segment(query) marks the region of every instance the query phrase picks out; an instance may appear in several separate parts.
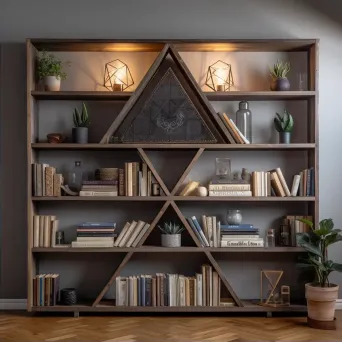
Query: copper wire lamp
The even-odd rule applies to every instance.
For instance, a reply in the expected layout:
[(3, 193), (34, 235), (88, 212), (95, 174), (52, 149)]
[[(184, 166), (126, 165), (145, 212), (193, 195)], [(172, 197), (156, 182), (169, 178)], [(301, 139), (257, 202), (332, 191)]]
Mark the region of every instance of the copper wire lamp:
[(112, 61), (105, 64), (104, 85), (108, 90), (113, 91), (123, 91), (129, 87), (134, 84), (134, 81), (128, 66), (120, 60), (117, 59)]
[(233, 78), (231, 65), (220, 60), (219, 60), (208, 67), (207, 75), (205, 84), (210, 88), (215, 91), (229, 91), (232, 86), (234, 86), (234, 82)]

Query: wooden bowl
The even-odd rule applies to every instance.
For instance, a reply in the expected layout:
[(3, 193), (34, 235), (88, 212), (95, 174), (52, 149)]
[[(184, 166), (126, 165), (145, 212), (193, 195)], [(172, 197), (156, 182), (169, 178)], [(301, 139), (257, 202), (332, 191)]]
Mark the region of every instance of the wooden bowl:
[(47, 134), (47, 138), (48, 142), (54, 144), (63, 143), (63, 142), (65, 139), (64, 135), (60, 133), (49, 133), (51, 134)]

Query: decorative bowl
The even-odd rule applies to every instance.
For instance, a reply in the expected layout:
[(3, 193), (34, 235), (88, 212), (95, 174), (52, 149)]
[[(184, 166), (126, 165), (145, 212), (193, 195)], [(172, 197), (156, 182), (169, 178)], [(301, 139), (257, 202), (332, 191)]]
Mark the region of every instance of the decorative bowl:
[(63, 143), (65, 139), (65, 136), (63, 134), (59, 133), (50, 133), (48, 134), (47, 135), (47, 139), (49, 143), (55, 144), (59, 143)]

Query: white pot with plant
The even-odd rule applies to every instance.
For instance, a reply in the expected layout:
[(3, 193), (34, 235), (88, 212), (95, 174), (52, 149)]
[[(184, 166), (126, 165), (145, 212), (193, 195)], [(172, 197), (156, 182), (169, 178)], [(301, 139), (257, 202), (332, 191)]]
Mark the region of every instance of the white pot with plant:
[(75, 143), (82, 144), (87, 144), (88, 142), (88, 127), (90, 123), (87, 107), (86, 107), (85, 103), (82, 103), (82, 112), (80, 113), (77, 108), (74, 109), (73, 116), (74, 127), (72, 131), (73, 142)]
[(37, 72), (39, 80), (43, 80), (44, 84), (44, 89), (47, 91), (59, 91), (61, 86), (61, 80), (66, 79), (67, 75), (63, 70), (63, 64), (68, 64), (68, 62), (63, 62), (52, 54), (44, 51), (38, 55), (37, 60)]
[(319, 222), (318, 228), (315, 228), (313, 222), (302, 218), (300, 221), (306, 224), (310, 227), (310, 232), (297, 234), (297, 238), (298, 244), (306, 250), (308, 254), (306, 258), (302, 258), (298, 266), (302, 268), (310, 268), (314, 270), (316, 276), (314, 282), (305, 285), (305, 290), (307, 302), (308, 316), (312, 321), (325, 322), (333, 321), (335, 316), (335, 303), (338, 296), (339, 286), (329, 282), (329, 276), (333, 271), (342, 272), (342, 264), (340, 264), (328, 259), (328, 247), (337, 242), (342, 241), (341, 229), (334, 229), (334, 224), (332, 219), (325, 219)]
[(161, 239), (161, 243), (163, 247), (180, 247), (181, 245), (181, 234), (184, 230), (185, 228), (171, 221), (169, 222), (165, 222), (163, 227), (159, 226), (158, 226), (162, 232)]
[(290, 90), (290, 83), (288, 79), (287, 80), (287, 75), (290, 70), (290, 63), (288, 62), (277, 61), (277, 63), (270, 67), (270, 72), (272, 79), (271, 85), (270, 87), (272, 91), (286, 91)]
[(274, 123), (275, 127), (279, 134), (279, 143), (290, 144), (291, 142), (291, 136), (294, 124), (294, 121), (292, 115), (285, 110), (283, 116), (281, 116), (277, 113), (276, 112), (276, 117), (274, 119)]

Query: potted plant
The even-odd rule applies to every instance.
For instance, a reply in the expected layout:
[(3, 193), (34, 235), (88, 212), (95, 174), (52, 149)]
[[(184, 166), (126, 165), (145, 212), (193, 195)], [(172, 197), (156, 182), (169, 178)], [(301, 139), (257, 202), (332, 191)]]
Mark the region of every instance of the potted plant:
[(284, 114), (282, 117), (277, 113), (276, 112), (276, 117), (274, 119), (274, 124), (276, 129), (279, 133), (279, 142), (282, 143), (286, 144), (290, 144), (291, 140), (291, 134), (293, 129), (294, 123), (294, 121), (292, 115), (285, 110), (284, 109)]
[(290, 83), (286, 76), (290, 70), (290, 63), (288, 62), (277, 61), (277, 63), (270, 67), (270, 71), (272, 78), (270, 89), (273, 91), (288, 91), (290, 88)]
[(37, 57), (37, 75), (39, 80), (43, 80), (45, 90), (50, 91), (59, 91), (60, 89), (62, 79), (66, 79), (67, 75), (63, 70), (63, 64), (68, 64), (68, 62), (63, 62), (52, 54), (44, 51)]
[(163, 247), (180, 247), (181, 245), (181, 234), (184, 230), (185, 228), (171, 221), (169, 222), (165, 222), (163, 227), (159, 226), (158, 226), (162, 232), (161, 239), (161, 243)]
[(90, 123), (87, 108), (85, 104), (86, 103), (82, 103), (82, 113), (80, 114), (77, 108), (74, 109), (73, 116), (74, 127), (72, 130), (73, 142), (75, 143), (84, 144), (88, 143), (88, 127)]
[(341, 229), (334, 229), (334, 224), (332, 219), (325, 219), (319, 222), (319, 227), (315, 229), (313, 222), (305, 219), (300, 219), (300, 221), (308, 225), (311, 230), (307, 233), (301, 233), (297, 234), (297, 241), (299, 245), (305, 249), (308, 253), (307, 258), (302, 258), (298, 266), (302, 268), (310, 268), (314, 269), (316, 277), (314, 282), (306, 284), (305, 287), (308, 311), (308, 317), (312, 320), (325, 322), (334, 320), (335, 306), (335, 302), (338, 297), (339, 286), (329, 282), (329, 274), (334, 271), (342, 272), (342, 265), (328, 259), (328, 255), (327, 250), (330, 245), (342, 240)]

